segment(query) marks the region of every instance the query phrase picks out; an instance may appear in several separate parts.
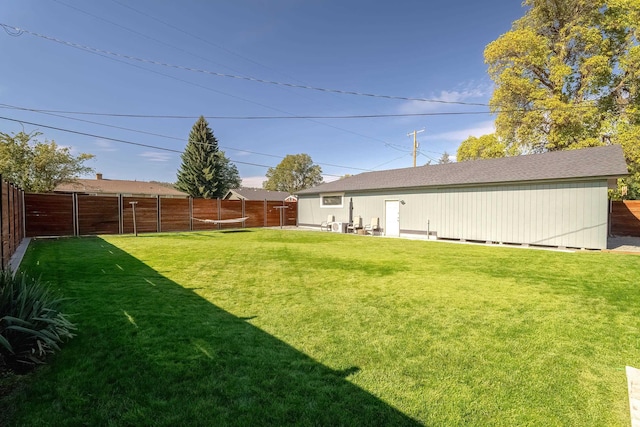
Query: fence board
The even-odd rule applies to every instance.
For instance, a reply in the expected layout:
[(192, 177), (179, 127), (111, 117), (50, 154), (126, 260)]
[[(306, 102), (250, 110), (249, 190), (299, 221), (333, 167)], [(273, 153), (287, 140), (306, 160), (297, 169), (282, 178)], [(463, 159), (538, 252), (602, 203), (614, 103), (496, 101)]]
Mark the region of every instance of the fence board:
[(297, 226), (297, 202), (285, 202), (285, 205), (289, 208), (285, 210), (285, 224), (283, 225), (292, 226)]
[[(217, 199), (193, 199), (193, 217), (199, 219), (216, 220), (220, 219), (218, 215)], [(193, 230), (213, 230), (218, 228), (216, 224), (206, 223), (201, 221), (193, 220)]]
[(137, 233), (158, 232), (157, 197), (123, 197), (122, 210), (123, 234), (134, 233), (133, 214), (133, 208), (130, 202), (138, 202), (135, 206), (136, 223)]
[(611, 224), (611, 233), (620, 236), (631, 236), (640, 237), (640, 201), (612, 201)]
[(25, 202), (27, 237), (46, 236), (65, 236), (74, 235), (73, 212), (73, 196), (70, 194), (39, 194), (27, 193), (25, 196)]
[(211, 230), (242, 227), (242, 223), (215, 224), (194, 220), (190, 217), (208, 220), (232, 219), (244, 217), (249, 217), (244, 226), (249, 227), (280, 226), (280, 207), (285, 205), (282, 225), (297, 225), (297, 202), (279, 202), (175, 198), (150, 196), (144, 197), (121, 197), (123, 205), (119, 206), (120, 195), (56, 194), (26, 194), (25, 199), (27, 206), (27, 235), (31, 237), (40, 236), (57, 236), (74, 235), (74, 209), (77, 208), (77, 230), (79, 235), (96, 234), (118, 234), (122, 222), (122, 233), (133, 233), (133, 210), (130, 202), (138, 202), (136, 206), (136, 219), (137, 231), (142, 233), (162, 231), (171, 232), (194, 230)]
[(23, 214), (22, 197), (23, 191), (11, 185), (13, 194), (13, 219), (14, 225), (12, 228), (14, 232), (13, 235), (13, 250), (12, 255), (17, 248), (24, 237)]
[(185, 198), (160, 198), (160, 227), (161, 231), (165, 232), (190, 231), (189, 199)]
[(111, 234), (119, 234), (119, 205), (117, 196), (99, 196), (78, 194), (77, 198), (78, 210), (78, 227), (80, 235)]
[(287, 210), (289, 209), (284, 209), (284, 213), (282, 219), (282, 225), (281, 223), (281, 208), (287, 205), (283, 202), (267, 201), (267, 211), (266, 216), (267, 222), (266, 226), (271, 227), (286, 225), (286, 219), (288, 215)]
[(24, 238), (23, 216), (24, 212), (23, 197), (24, 192), (13, 185), (4, 181), (0, 175), (0, 269), (5, 270), (8, 266), (11, 258)]
[(9, 185), (2, 181), (0, 181), (1, 185), (0, 195), (1, 199), (0, 225), (1, 243), (0, 250), (1, 254), (2, 270), (8, 264), (12, 253), (11, 242), (11, 222), (9, 198)]
[[(235, 219), (244, 217), (242, 208), (243, 200), (221, 200), (220, 207), (220, 219)], [(242, 223), (230, 223), (226, 224), (220, 224), (220, 229), (238, 228), (242, 227)]]
[(263, 227), (265, 224), (264, 216), (265, 208), (265, 201), (255, 201), (245, 201), (245, 214), (248, 218), (244, 225), (247, 227)]

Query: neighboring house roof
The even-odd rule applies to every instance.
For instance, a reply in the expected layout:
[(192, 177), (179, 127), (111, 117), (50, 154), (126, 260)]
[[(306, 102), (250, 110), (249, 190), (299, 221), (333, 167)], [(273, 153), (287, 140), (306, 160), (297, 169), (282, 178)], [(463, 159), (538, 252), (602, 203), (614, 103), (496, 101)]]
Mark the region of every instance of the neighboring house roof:
[(256, 200), (279, 201), (283, 201), (290, 197), (289, 192), (277, 191), (272, 191), (263, 189), (243, 187), (229, 190), (223, 199), (233, 199)]
[(298, 194), (314, 194), (347, 191), (355, 191), (402, 188), (472, 185), (529, 181), (540, 181), (585, 178), (613, 178), (627, 175), (628, 171), (621, 146), (613, 145), (598, 147), (518, 156), (495, 159), (478, 160), (438, 165), (432, 165), (375, 172), (368, 172), (320, 185), (311, 189), (301, 190)]
[(101, 178), (97, 179), (78, 179), (73, 182), (58, 185), (53, 192), (70, 192), (100, 194), (121, 194), (179, 196), (187, 197), (188, 194), (172, 188), (156, 183), (140, 181), (118, 180), (104, 179)]

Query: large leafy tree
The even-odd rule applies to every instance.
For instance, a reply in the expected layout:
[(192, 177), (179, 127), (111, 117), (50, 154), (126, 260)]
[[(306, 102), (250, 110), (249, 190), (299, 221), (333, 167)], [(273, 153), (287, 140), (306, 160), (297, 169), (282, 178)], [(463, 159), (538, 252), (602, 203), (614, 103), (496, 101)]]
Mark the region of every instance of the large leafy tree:
[(285, 191), (291, 194), (297, 191), (312, 187), (321, 184), (323, 181), (321, 167), (313, 164), (311, 157), (306, 154), (296, 154), (294, 155), (288, 155), (274, 168), (269, 168), (266, 175), (267, 179), (263, 184), (263, 188), (268, 190)]
[(241, 180), (236, 166), (227, 159), (223, 151), (219, 150), (218, 142), (205, 118), (201, 116), (192, 127), (187, 145), (181, 157), (182, 163), (177, 175), (176, 187), (181, 190), (196, 198), (216, 198), (223, 197), (230, 188), (240, 187)]
[(489, 134), (478, 137), (470, 136), (457, 148), (456, 160), (460, 162), (464, 161), (480, 159), (496, 158), (505, 157), (507, 153), (505, 145), (499, 141), (495, 134)]
[(614, 143), (622, 145), (631, 171), (636, 175), (630, 181), (640, 178), (640, 155), (637, 149), (640, 121), (640, 47), (638, 43), (640, 20), (640, 2), (636, 0), (525, 0), (524, 4), (528, 9), (522, 18), (514, 22), (511, 30), (487, 46), (485, 56), (495, 88), (490, 104), (492, 111), (496, 113), (496, 134), (509, 147), (516, 147), (524, 152), (538, 152), (576, 148)]
[(59, 184), (72, 181), (82, 175), (93, 172), (92, 168), (85, 166), (85, 162), (95, 156), (84, 153), (74, 156), (69, 147), (63, 147), (58, 145), (53, 141), (40, 142), (37, 138), (42, 134), (38, 132), (28, 133), (21, 132), (11, 135), (0, 132), (0, 172), (5, 180), (9, 181), (28, 192), (50, 192)]

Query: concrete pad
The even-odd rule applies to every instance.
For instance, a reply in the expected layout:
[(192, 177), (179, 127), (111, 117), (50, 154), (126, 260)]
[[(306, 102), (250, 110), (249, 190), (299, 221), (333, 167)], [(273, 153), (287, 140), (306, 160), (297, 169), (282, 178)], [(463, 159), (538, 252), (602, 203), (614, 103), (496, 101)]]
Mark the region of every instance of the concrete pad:
[(621, 252), (627, 252), (640, 253), (640, 237), (624, 236), (613, 236), (608, 238), (607, 249), (612, 251)]
[(24, 238), (13, 255), (10, 260), (9, 265), (10, 270), (15, 274), (18, 269), (30, 242), (32, 238)]
[(626, 366), (626, 371), (628, 382), (628, 388), (630, 409), (631, 421), (631, 427), (640, 427), (640, 370), (629, 366)]

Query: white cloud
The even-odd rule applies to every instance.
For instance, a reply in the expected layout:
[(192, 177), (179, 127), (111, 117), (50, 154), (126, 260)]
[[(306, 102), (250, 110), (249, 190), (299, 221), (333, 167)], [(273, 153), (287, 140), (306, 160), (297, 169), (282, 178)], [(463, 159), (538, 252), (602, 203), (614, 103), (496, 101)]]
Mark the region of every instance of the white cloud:
[(233, 157), (248, 156), (254, 154), (246, 151), (234, 151)]
[(244, 187), (255, 188), (262, 188), (262, 183), (266, 180), (265, 176), (254, 176), (250, 177), (243, 177), (242, 180), (242, 186)]
[(98, 148), (99, 151), (108, 152), (113, 152), (119, 150), (114, 146), (116, 145), (112, 142), (105, 140), (99, 139), (94, 142), (94, 143)]
[[(242, 177), (242, 186), (252, 188), (262, 188), (263, 181), (267, 181), (265, 176), (254, 176), (250, 177)], [(331, 182), (339, 179), (340, 177), (323, 175), (323, 179), (325, 183)]]
[(400, 106), (399, 111), (402, 114), (414, 114), (425, 113), (444, 108), (449, 105), (445, 103), (460, 102), (472, 102), (485, 103), (478, 98), (483, 98), (490, 94), (491, 86), (484, 84), (467, 84), (455, 90), (441, 90), (439, 94), (432, 94), (428, 96), (417, 96), (421, 98), (430, 99), (441, 102), (409, 101)]
[(144, 152), (140, 154), (140, 156), (145, 158), (150, 161), (155, 162), (166, 162), (170, 160), (172, 156), (172, 154), (162, 152), (158, 152), (152, 151), (154, 152)]
[(424, 139), (440, 141), (447, 141), (460, 143), (470, 136), (478, 137), (487, 134), (494, 133), (495, 131), (494, 121), (487, 121), (478, 123), (473, 127), (449, 132), (445, 132), (438, 134), (426, 135)]

